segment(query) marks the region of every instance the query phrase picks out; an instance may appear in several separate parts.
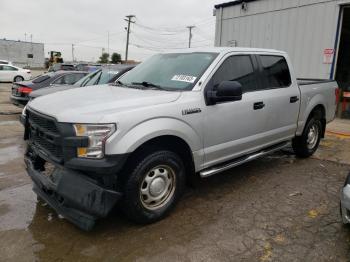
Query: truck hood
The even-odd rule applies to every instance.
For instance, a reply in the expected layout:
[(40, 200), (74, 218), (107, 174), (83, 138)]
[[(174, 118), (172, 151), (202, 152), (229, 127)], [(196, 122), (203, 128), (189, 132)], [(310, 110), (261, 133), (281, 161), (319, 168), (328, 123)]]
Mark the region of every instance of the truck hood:
[(103, 118), (108, 115), (144, 107), (173, 102), (179, 98), (181, 92), (154, 90), (147, 89), (145, 90), (107, 85), (100, 85), (88, 87), (71, 89), (39, 97), (33, 100), (28, 104), (28, 108), (32, 109), (55, 118), (60, 122), (83, 123), (98, 123), (103, 122)]

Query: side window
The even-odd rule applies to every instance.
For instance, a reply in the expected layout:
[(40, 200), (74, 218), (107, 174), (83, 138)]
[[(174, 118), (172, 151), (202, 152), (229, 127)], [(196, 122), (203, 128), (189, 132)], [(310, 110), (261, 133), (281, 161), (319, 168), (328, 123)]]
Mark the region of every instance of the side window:
[(239, 55), (235, 56), (232, 56), (226, 59), (214, 75), (212, 79), (212, 83), (215, 90), (219, 84), (223, 81), (235, 81), (239, 82), (242, 86), (243, 92), (247, 92), (257, 90), (257, 84), (253, 66), (250, 56), (246, 55)]
[(3, 66), (3, 70), (10, 71), (18, 71), (18, 69), (10, 66)]
[(57, 79), (53, 81), (52, 84), (55, 84), (59, 85), (64, 83), (64, 80), (62, 75), (61, 77), (55, 78)]
[(78, 80), (84, 76), (84, 74), (67, 74), (63, 76), (54, 81), (53, 84), (64, 85), (71, 85), (78, 81)]
[(82, 76), (82, 74), (67, 74), (69, 75), (65, 75), (65, 84), (71, 85), (78, 81)]
[(0, 65), (0, 71), (3, 71), (3, 67), (4, 66)]
[(275, 56), (261, 55), (260, 58), (262, 64), (263, 70), (262, 75), (268, 86), (268, 88), (280, 88), (289, 87), (291, 84), (291, 78), (290, 73), (287, 62), (284, 57), (279, 56)]

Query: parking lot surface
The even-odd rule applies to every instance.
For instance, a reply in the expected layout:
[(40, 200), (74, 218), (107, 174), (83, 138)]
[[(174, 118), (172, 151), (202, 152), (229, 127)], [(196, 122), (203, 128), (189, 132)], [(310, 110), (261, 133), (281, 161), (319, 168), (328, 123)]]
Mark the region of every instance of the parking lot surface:
[[(83, 232), (59, 216), (43, 202), (38, 201), (31, 189), (31, 183), (24, 169), (23, 156), (25, 145), (22, 139), (23, 129), (18, 120), (20, 110), (10, 105), (8, 99), (10, 84), (0, 84), (0, 255), (0, 261), (170, 261), (350, 261), (350, 228), (342, 225), (339, 213), (339, 201), (340, 191), (350, 167), (350, 139), (346, 136), (336, 135), (341, 131), (328, 133), (316, 155), (310, 159), (296, 159), (288, 149), (206, 179), (197, 181), (193, 187), (189, 187), (175, 210), (166, 219), (151, 225), (141, 226), (130, 223), (116, 209), (110, 216), (100, 221), (92, 232)], [(333, 123), (334, 130), (343, 125), (348, 128), (349, 122)]]

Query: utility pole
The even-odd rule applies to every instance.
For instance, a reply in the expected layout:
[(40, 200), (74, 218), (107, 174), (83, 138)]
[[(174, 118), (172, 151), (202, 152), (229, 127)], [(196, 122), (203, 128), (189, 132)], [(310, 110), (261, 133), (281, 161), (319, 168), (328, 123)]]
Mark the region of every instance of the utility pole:
[(194, 26), (187, 26), (187, 27), (189, 30), (189, 38), (188, 47), (191, 48), (192, 33), (192, 29), (196, 27)]
[(74, 62), (74, 44), (72, 44), (72, 62)]
[(125, 60), (125, 64), (128, 60), (128, 52), (129, 42), (130, 26), (131, 23), (136, 23), (131, 19), (135, 17), (135, 15), (129, 15), (125, 17), (128, 19), (123, 19), (128, 22), (127, 31), (127, 38), (126, 47)]

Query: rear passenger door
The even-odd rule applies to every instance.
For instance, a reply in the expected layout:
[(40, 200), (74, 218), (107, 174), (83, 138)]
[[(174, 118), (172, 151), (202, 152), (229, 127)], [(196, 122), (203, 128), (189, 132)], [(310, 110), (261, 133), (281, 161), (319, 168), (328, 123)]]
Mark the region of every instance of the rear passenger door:
[(262, 86), (261, 100), (265, 105), (264, 109), (268, 117), (264, 127), (264, 134), (266, 142), (273, 143), (289, 139), (294, 137), (297, 126), (297, 121), (299, 112), (300, 94), (298, 85), (291, 80), (291, 73), (286, 58), (281, 55), (257, 55), (256, 57), (259, 64), (260, 81)]

